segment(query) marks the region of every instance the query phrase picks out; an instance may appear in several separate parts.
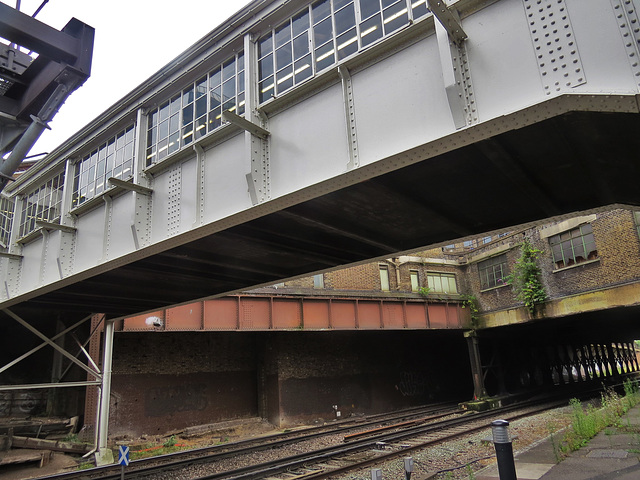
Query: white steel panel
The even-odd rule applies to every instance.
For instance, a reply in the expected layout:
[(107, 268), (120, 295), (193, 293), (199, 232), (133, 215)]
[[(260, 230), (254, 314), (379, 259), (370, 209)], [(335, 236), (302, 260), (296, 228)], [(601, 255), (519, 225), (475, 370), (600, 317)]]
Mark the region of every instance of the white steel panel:
[(23, 257), (22, 262), (22, 269), (20, 283), (20, 292), (28, 291), (37, 287), (40, 285), (40, 281), (42, 254), (44, 242), (42, 236), (24, 245), (21, 253)]
[(128, 192), (113, 199), (111, 220), (109, 226), (108, 238), (107, 258), (112, 259), (131, 252), (135, 250), (135, 244), (132, 230), (134, 210), (134, 192)]
[(197, 182), (200, 180), (197, 177), (197, 162), (195, 157), (181, 164), (181, 179), (182, 183), (180, 201), (180, 218), (179, 231), (184, 232), (192, 229), (196, 219), (196, 210), (198, 202), (197, 196), (198, 194)]
[(78, 272), (100, 263), (103, 256), (104, 228), (105, 220), (105, 205), (102, 204), (97, 207), (79, 216), (76, 221), (76, 243), (73, 272)]
[(275, 116), (269, 119), (269, 128), (271, 132), (270, 159), (271, 189), (272, 199), (345, 172), (350, 161), (349, 150), (349, 143), (346, 137), (346, 123), (342, 89), (341, 84), (336, 84)]
[(480, 11), (464, 20), (463, 25), (468, 34), (467, 49), (473, 83), (479, 121), (485, 121), (520, 109), (545, 99), (533, 45), (529, 32), (522, 0), (510, 0), (499, 2)]
[[(617, 23), (616, 17), (610, 1), (596, 0), (566, 0), (586, 76), (587, 83), (574, 89), (575, 93), (625, 93), (637, 91), (637, 80), (633, 76), (629, 59)], [(633, 27), (638, 29), (638, 24)]]
[(250, 159), (245, 156), (244, 135), (237, 135), (222, 144), (205, 150), (204, 169), (205, 180), (204, 197), (204, 209), (203, 222), (208, 223), (219, 220), (235, 213), (249, 209), (252, 205), (248, 190), (246, 175), (250, 169)]
[(61, 232), (57, 231), (51, 231), (47, 234), (47, 238), (45, 254), (43, 259), (44, 263), (44, 267), (41, 272), (41, 280), (44, 285), (61, 279), (57, 262), (57, 259), (60, 251), (61, 237)]
[(453, 120), (445, 92), (436, 37), (433, 35), (363, 70), (352, 75), (355, 107), (357, 119), (359, 153), (361, 165), (365, 165), (455, 131)]

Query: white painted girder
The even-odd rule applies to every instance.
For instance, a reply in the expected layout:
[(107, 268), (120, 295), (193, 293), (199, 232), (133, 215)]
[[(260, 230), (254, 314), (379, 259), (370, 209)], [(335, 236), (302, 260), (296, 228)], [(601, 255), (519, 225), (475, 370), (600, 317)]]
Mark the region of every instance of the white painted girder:
[[(343, 72), (349, 72), (348, 108), (337, 66), (318, 75), (315, 79), (260, 107), (267, 119), (269, 136), (258, 140), (232, 124), (205, 138), (198, 146), (186, 148), (147, 170), (143, 169), (145, 129), (140, 127), (135, 182), (153, 191), (151, 195), (125, 190), (71, 216), (65, 205), (64, 224), (75, 228), (77, 233), (51, 230), (24, 244), (12, 246), (9, 253), (22, 255), (22, 259), (0, 258), (0, 309), (58, 288), (281, 209), (486, 138), (573, 110), (629, 112), (638, 113), (638, 92), (637, 44), (629, 46), (630, 29), (621, 23), (636, 15), (636, 1), (570, 0), (558, 1), (504, 0), (489, 3), (477, 1), (453, 2), (450, 7), (464, 6), (474, 12), (460, 19), (465, 32), (466, 72), (473, 81), (473, 98), (477, 122), (457, 130), (444, 82), (441, 58), (431, 16), (342, 63)], [(252, 198), (247, 186), (247, 175), (252, 172), (267, 195)], [(353, 144), (357, 145), (358, 168), (353, 166)], [(248, 62), (247, 79), (256, 78)], [(138, 98), (142, 110), (150, 96)], [(255, 122), (260, 116), (252, 109), (250, 119)], [(628, 9), (622, 18), (620, 8)], [(114, 111), (113, 119), (123, 115)]]

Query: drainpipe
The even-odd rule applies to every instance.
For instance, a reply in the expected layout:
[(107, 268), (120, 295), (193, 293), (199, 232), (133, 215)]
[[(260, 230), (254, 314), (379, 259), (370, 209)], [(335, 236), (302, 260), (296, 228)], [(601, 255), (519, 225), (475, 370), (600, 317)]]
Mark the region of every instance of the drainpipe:
[(97, 466), (105, 465), (114, 463), (113, 452), (107, 447), (111, 383), (112, 363), (113, 341), (115, 326), (114, 320), (105, 320), (104, 337), (103, 372), (99, 398), (99, 411), (98, 434), (97, 450), (95, 458)]
[(399, 271), (400, 262), (397, 257), (392, 259), (388, 259), (387, 261), (393, 265), (395, 270), (396, 276), (396, 290), (400, 290), (400, 269)]

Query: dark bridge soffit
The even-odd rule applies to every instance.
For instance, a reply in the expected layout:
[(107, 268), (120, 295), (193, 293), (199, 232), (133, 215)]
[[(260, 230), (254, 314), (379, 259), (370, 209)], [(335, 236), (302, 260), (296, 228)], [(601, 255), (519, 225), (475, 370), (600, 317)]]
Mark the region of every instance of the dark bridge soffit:
[(613, 204), (640, 206), (640, 189), (636, 188), (640, 172), (640, 118), (636, 96), (565, 96), (466, 130), (342, 176), (339, 181), (327, 182), (259, 206), (219, 224), (206, 226), (173, 238), (4, 303), (0, 307), (34, 313), (42, 309), (67, 310), (71, 313), (105, 312), (112, 317), (125, 316), (268, 284), (284, 279), (367, 261), (459, 239), (463, 231), (472, 236), (524, 224), (539, 223), (543, 219), (602, 209)]

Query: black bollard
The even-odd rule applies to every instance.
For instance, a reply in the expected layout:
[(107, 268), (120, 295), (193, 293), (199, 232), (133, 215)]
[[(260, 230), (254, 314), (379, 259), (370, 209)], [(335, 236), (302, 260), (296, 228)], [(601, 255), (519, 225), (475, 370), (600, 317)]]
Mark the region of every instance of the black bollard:
[(509, 422), (505, 420), (497, 420), (492, 422), (492, 428), (493, 440), (496, 453), (499, 477), (500, 480), (517, 480), (515, 465), (514, 461), (512, 443), (509, 438), (508, 429)]

